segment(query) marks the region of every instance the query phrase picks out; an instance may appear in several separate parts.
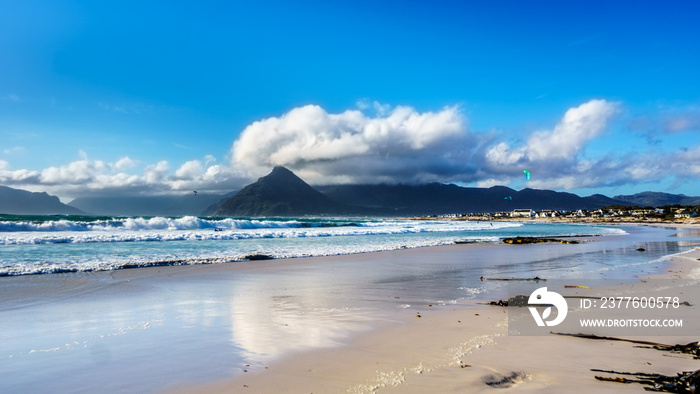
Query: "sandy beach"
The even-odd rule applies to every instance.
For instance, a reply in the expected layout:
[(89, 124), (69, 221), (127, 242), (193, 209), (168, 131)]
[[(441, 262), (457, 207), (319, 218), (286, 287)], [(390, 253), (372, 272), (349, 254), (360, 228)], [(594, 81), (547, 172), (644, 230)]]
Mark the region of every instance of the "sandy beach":
[[(509, 334), (509, 308), (486, 305), (490, 300), (508, 299), (508, 282), (483, 281), (479, 278), (575, 278), (571, 284), (584, 285), (602, 277), (618, 282), (609, 288), (615, 294), (667, 295), (668, 289), (658, 280), (698, 280), (698, 228), (667, 229), (639, 226), (628, 228), (629, 234), (578, 238), (579, 244), (550, 243), (529, 245), (465, 244), (347, 255), (204, 265), (162, 267), (0, 278), (0, 323), (7, 338), (0, 350), (0, 363), (9, 376), (0, 386), (5, 391), (91, 392), (99, 388), (111, 392), (356, 392), (480, 392), (497, 388), (528, 392), (641, 391), (642, 386), (597, 381), (591, 369), (670, 374), (700, 368), (700, 362), (687, 355), (634, 347), (633, 343), (554, 336), (525, 336)], [(690, 304), (669, 311), (671, 317), (681, 316), (696, 327), (700, 294), (690, 293), (682, 298)], [(695, 336), (651, 336), (647, 340), (670, 344), (696, 342)], [(569, 289), (561, 294), (584, 295), (589, 289)], [(571, 310), (570, 317), (584, 312)]]
[(375, 1), (177, 1), (0, 1), (0, 394), (439, 393), (525, 392), (552, 393), (666, 391), (700, 393), (700, 53), (700, 2), (476, 1), (419, 2)]
[[(508, 334), (508, 308), (486, 305), (482, 302), (462, 302), (452, 305), (422, 305), (403, 314), (387, 325), (359, 335), (339, 347), (295, 354), (247, 371), (231, 380), (177, 389), (178, 393), (201, 392), (215, 393), (226, 392), (272, 393), (277, 392), (419, 393), (484, 392), (499, 388), (515, 392), (643, 392), (641, 384), (600, 381), (595, 376), (635, 378), (629, 376), (598, 372), (591, 369), (639, 373), (651, 373), (673, 376), (684, 371), (694, 371), (700, 368), (700, 361), (687, 354), (660, 351), (629, 342), (610, 340), (596, 340), (557, 335), (541, 336), (518, 336)], [(642, 294), (654, 297), (668, 293), (664, 285), (684, 279), (688, 304), (668, 311), (668, 318), (685, 318), (685, 325), (699, 326), (697, 305), (700, 300), (700, 249), (695, 249), (669, 257), (664, 272), (637, 278), (633, 284), (619, 284), (606, 289), (606, 294)], [(697, 341), (698, 336), (642, 336), (626, 335), (619, 338), (671, 344), (685, 344)], [(625, 309), (620, 311), (620, 318), (639, 317), (639, 310)], [(690, 226), (678, 230), (687, 235), (697, 235), (698, 228)], [(586, 294), (586, 289), (575, 289), (575, 293)], [(569, 316), (579, 314), (584, 312), (575, 310)]]

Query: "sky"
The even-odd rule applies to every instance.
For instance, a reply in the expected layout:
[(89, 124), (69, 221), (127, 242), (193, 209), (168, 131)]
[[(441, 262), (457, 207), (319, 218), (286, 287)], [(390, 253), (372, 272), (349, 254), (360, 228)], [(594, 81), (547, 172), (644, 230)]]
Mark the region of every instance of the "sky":
[[(599, 193), (610, 196), (648, 191), (700, 196), (700, 26), (697, 22), (700, 6), (696, 1), (659, 2), (643, 1), (349, 1), (84, 1), (0, 0), (0, 185), (58, 195), (65, 203), (77, 197), (234, 191), (268, 173), (276, 165), (286, 166), (311, 184), (444, 182), (469, 187), (508, 186), (518, 190), (526, 187), (571, 192), (584, 196)], [(522, 170), (532, 173), (526, 181)]]

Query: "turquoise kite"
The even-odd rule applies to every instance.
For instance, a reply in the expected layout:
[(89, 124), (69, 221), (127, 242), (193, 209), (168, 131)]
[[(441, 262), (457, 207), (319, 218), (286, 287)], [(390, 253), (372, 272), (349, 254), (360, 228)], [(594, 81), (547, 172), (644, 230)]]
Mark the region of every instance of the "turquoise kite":
[(531, 179), (530, 178), (530, 174), (531, 175), (529, 171), (527, 170), (523, 170), (524, 175), (525, 173), (526, 179), (527, 180)]
[(512, 202), (512, 197), (510, 196), (508, 196), (503, 199), (511, 200)]

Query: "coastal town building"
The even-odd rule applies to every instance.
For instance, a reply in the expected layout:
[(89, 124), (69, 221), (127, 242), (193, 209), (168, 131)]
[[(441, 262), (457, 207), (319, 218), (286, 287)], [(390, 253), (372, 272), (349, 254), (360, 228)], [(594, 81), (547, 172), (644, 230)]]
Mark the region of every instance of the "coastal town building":
[(512, 217), (534, 217), (535, 215), (534, 211), (531, 209), (516, 209), (512, 211), (511, 216)]
[(540, 218), (553, 218), (559, 216), (559, 214), (557, 211), (549, 210), (542, 210), (542, 211), (535, 213), (535, 217)]
[(698, 215), (697, 213), (692, 211), (688, 209), (678, 209), (674, 215), (675, 218), (688, 219), (692, 217), (694, 217)]

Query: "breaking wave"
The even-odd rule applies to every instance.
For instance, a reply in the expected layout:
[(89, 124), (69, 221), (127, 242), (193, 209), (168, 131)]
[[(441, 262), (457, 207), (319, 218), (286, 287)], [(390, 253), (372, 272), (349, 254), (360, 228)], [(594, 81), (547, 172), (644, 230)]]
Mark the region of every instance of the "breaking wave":
[(202, 218), (190, 216), (176, 218), (162, 217), (136, 217), (83, 220), (60, 219), (54, 220), (0, 220), (0, 232), (35, 232), (91, 231), (132, 230), (186, 230), (209, 229), (249, 229), (282, 228), (334, 227), (343, 226), (359, 226), (372, 225), (372, 222), (333, 221), (265, 220), (237, 219), (228, 218), (216, 219)]
[(411, 221), (390, 220), (384, 221), (313, 220), (284, 220), (226, 219), (206, 219), (187, 216), (180, 218), (155, 217), (151, 218), (124, 218), (90, 221), (79, 221), (61, 220), (37, 222), (0, 222), (0, 228), (5, 234), (0, 236), (0, 245), (70, 243), (134, 242), (183, 241), (210, 240), (229, 240), (267, 238), (294, 238), (369, 235), (413, 234), (428, 232), (438, 232), (473, 231), (519, 227), (521, 223), (498, 223), (494, 224), (465, 222)]

